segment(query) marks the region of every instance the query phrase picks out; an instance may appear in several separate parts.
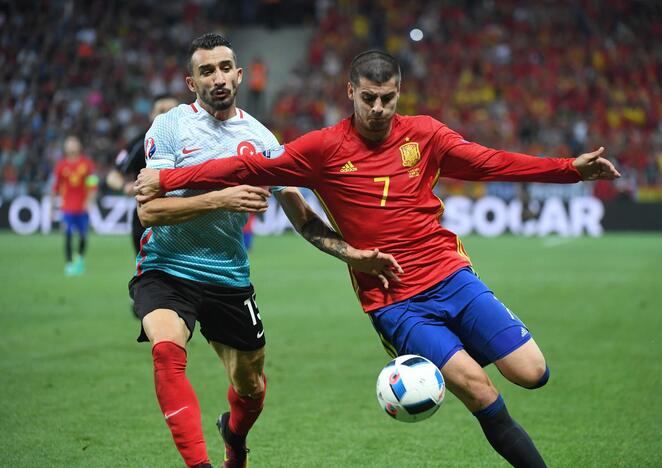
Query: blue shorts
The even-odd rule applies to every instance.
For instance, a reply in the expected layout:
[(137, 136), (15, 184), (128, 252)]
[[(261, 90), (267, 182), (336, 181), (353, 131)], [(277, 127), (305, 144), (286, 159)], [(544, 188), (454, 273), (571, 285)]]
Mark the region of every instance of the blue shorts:
[(69, 213), (63, 212), (61, 219), (65, 226), (65, 230), (68, 235), (72, 234), (74, 229), (77, 230), (80, 235), (83, 236), (87, 234), (89, 223), (89, 217), (87, 213)]
[(441, 369), (458, 350), (464, 349), (483, 367), (509, 354), (531, 339), (528, 329), (506, 306), (502, 304), (470, 268), (463, 268), (431, 288), (411, 298), (379, 309), (369, 314), (373, 324), (389, 355), (418, 354), (432, 361)]

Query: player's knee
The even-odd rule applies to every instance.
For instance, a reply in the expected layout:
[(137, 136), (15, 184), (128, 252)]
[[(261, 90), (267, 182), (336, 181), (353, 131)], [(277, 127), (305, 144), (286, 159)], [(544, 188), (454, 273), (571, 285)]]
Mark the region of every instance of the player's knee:
[(247, 374), (244, 372), (239, 371), (234, 373), (231, 377), (232, 385), (236, 393), (241, 396), (256, 399), (260, 397), (265, 392), (264, 378), (261, 373), (253, 373)]
[(537, 379), (530, 385), (525, 385), (526, 388), (531, 389), (536, 389), (542, 387), (548, 383), (550, 375), (550, 370), (548, 366), (545, 366), (543, 372), (539, 373)]
[(509, 378), (512, 382), (522, 387), (529, 389), (534, 389), (539, 388), (546, 384), (549, 378), (549, 370), (544, 361), (540, 362), (532, 363), (523, 368), (517, 370), (516, 374)]

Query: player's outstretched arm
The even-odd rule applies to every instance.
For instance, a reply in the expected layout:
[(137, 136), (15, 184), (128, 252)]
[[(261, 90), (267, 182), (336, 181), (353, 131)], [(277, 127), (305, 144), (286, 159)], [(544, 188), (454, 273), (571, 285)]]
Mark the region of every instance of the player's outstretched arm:
[(604, 151), (604, 147), (600, 147), (595, 151), (583, 154), (577, 157), (572, 163), (575, 168), (580, 174), (583, 180), (599, 180), (597, 179), (612, 180), (617, 178), (621, 175), (611, 162), (601, 156)]
[(322, 251), (339, 259), (350, 265), (354, 270), (377, 276), (385, 289), (389, 288), (390, 282), (399, 282), (398, 274), (402, 274), (403, 270), (392, 255), (383, 253), (377, 249), (369, 250), (356, 249), (343, 240), (341, 236), (330, 228), (310, 207), (297, 189), (288, 187), (276, 195), (286, 214), (297, 231), (309, 242)]
[(138, 214), (143, 227), (178, 224), (188, 221), (206, 213), (217, 210), (252, 213), (261, 213), (267, 210), (270, 192), (260, 187), (241, 185), (242, 186), (231, 187), (190, 197), (176, 197), (158, 198), (144, 203), (140, 203), (138, 207)]

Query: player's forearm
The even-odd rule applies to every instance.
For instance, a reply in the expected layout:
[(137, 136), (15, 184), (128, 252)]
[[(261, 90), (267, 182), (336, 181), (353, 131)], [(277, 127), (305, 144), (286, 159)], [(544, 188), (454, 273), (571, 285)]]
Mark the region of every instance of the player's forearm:
[(489, 181), (532, 182), (563, 183), (574, 183), (581, 180), (580, 174), (572, 165), (573, 158), (551, 158), (541, 157), (490, 149), (478, 145), (472, 146), (467, 145), (466, 147), (455, 148), (449, 156), (449, 160), (446, 168), (442, 167), (442, 175), (466, 180)]
[(179, 224), (195, 218), (201, 215), (215, 210), (221, 208), (218, 204), (213, 202), (207, 193), (192, 197), (176, 197), (158, 198), (138, 206), (138, 213), (141, 224), (145, 227)]
[(295, 158), (290, 154), (286, 153), (275, 159), (270, 159), (261, 155), (215, 159), (198, 165), (172, 169), (164, 169), (159, 172), (159, 182), (161, 190), (165, 192), (183, 188), (200, 189), (207, 189), (244, 184), (256, 186), (265, 186), (284, 185), (302, 187), (311, 187), (313, 183), (312, 168), (304, 161)]
[(229, 186), (238, 185), (244, 183), (254, 185), (273, 185), (260, 181), (256, 181), (255, 178), (247, 177), (248, 173), (244, 170), (244, 165), (239, 157), (234, 157), (211, 160), (198, 165), (172, 169), (165, 169), (160, 171), (159, 176), (161, 189), (166, 192), (182, 188), (199, 189), (211, 189), (218, 188), (222, 186)]
[(290, 221), (296, 230), (309, 242), (322, 251), (338, 258), (345, 262), (349, 260), (348, 253), (352, 248), (315, 213), (302, 196), (298, 189), (291, 187), (286, 187), (283, 191), (276, 192), (276, 196), (284, 211)]
[(306, 222), (299, 231), (304, 238), (320, 250), (341, 260), (346, 263), (350, 261), (351, 253), (354, 249), (337, 233), (325, 224), (319, 217), (315, 216)]

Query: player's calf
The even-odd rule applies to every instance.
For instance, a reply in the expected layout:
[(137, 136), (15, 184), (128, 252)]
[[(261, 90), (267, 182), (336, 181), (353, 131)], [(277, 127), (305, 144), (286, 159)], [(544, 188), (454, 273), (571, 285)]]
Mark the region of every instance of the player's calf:
[(450, 358), (441, 370), (449, 390), (462, 401), (465, 406), (472, 412), (480, 410), (495, 401), (498, 396), (498, 392), (483, 369), (480, 366), (466, 351), (460, 350)]

